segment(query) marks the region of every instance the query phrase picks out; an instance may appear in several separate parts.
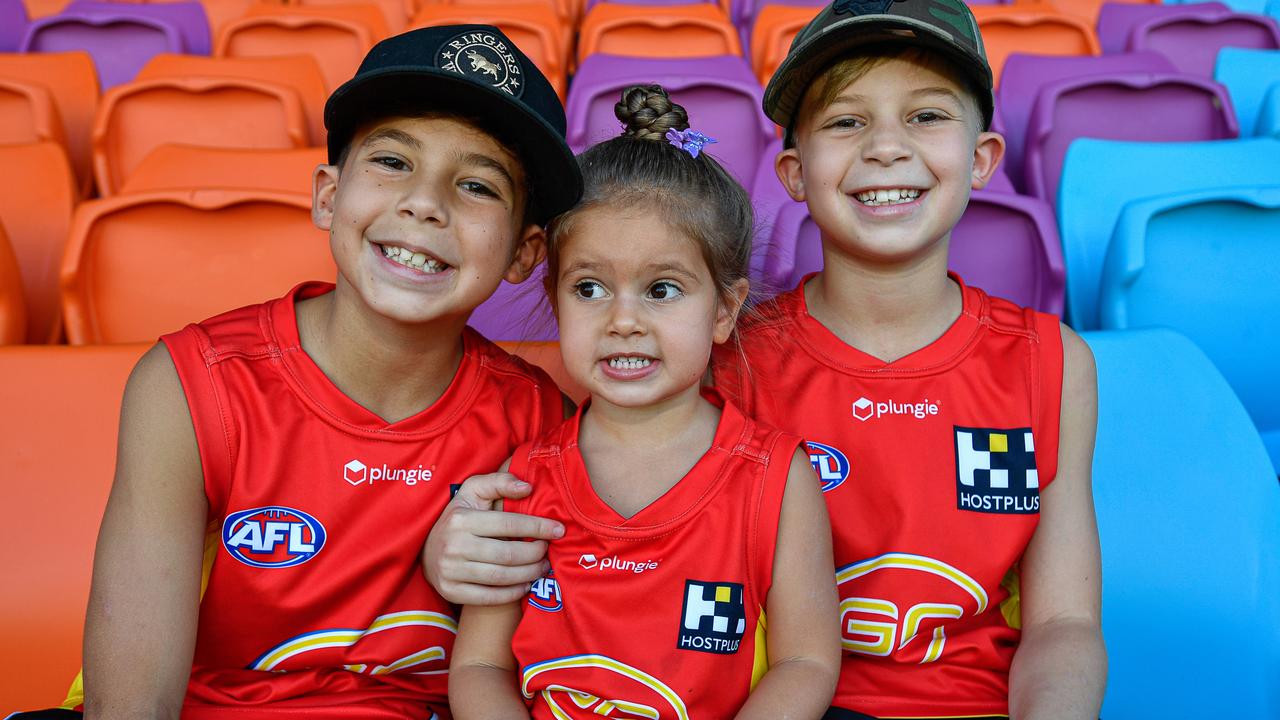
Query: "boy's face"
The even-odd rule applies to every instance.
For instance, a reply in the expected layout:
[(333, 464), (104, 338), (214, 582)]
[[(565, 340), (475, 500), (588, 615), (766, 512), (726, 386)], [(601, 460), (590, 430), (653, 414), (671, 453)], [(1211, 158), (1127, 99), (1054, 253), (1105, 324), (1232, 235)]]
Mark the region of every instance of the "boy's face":
[(971, 189), (985, 187), (1003, 154), (1003, 140), (996, 133), (980, 132), (980, 111), (961, 83), (940, 67), (936, 68), (905, 58), (885, 58), (842, 90), (828, 107), (818, 107), (812, 91), (805, 98), (794, 134), (796, 146), (777, 156), (778, 175), (794, 199), (805, 202), (822, 233), (825, 250), (877, 264), (912, 262), (932, 252), (945, 252), (945, 239), (963, 214)]
[(523, 224), (526, 198), (523, 169), (518, 159), (491, 136), (463, 121), (445, 117), (383, 119), (356, 131), (342, 167), (321, 166), (314, 175), (313, 218), (318, 227), (329, 231), (331, 248), (339, 273), (339, 282), (349, 284), (375, 312), (402, 322), (417, 323), (448, 317), (464, 318), (495, 291), (501, 279), (521, 283), (545, 254), (545, 240), (541, 227)]

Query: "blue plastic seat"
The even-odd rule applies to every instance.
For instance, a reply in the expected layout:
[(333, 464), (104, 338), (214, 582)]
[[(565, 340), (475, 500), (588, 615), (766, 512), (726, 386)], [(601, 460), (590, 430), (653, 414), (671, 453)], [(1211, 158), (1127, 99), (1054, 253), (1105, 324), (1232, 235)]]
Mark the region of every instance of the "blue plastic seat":
[(1108, 685), (1101, 716), (1110, 720), (1130, 718), (1173, 720), (1228, 717), (1258, 719), (1280, 717), (1280, 511), (1280, 489), (1265, 452), (1242, 407), (1213, 365), (1189, 340), (1167, 329), (1085, 333), (1097, 361), (1099, 406), (1093, 485), (1103, 562), (1103, 628), (1109, 659)]
[(1261, 137), (1269, 137), (1280, 139), (1280, 79), (1270, 86), (1259, 110), (1253, 135)]
[(1186, 143), (1147, 143), (1084, 139), (1072, 143), (1065, 156), (1057, 200), (1057, 212), (1066, 265), (1068, 322), (1078, 331), (1098, 328), (1098, 287), (1106, 249), (1122, 207), (1132, 200), (1189, 190), (1280, 183), (1280, 141), (1268, 138), (1253, 139)]
[(1280, 385), (1275, 374), (1280, 365), (1280, 327), (1275, 314), (1280, 305), (1280, 241), (1280, 186), (1202, 190), (1162, 196), (1128, 204), (1120, 216), (1104, 262), (1100, 298), (1101, 325), (1105, 329), (1169, 326), (1193, 340), (1213, 361), (1240, 398), (1261, 433), (1276, 467), (1280, 469)]
[(1280, 50), (1263, 50), (1228, 47), (1219, 52), (1214, 73), (1215, 80), (1228, 89), (1237, 117), (1242, 137), (1258, 134), (1258, 116), (1270, 86), (1280, 80)]

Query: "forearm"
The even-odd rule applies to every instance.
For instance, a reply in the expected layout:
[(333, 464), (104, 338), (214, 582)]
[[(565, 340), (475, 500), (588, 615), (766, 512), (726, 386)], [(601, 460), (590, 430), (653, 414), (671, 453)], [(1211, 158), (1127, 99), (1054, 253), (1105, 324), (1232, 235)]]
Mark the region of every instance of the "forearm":
[(472, 664), (450, 669), (449, 698), (453, 720), (528, 720), (531, 716), (517, 688), (517, 682), (512, 671), (491, 665)]
[(1050, 621), (1036, 627), (1025, 628), (1012, 664), (1010, 679), (1010, 715), (1013, 720), (1094, 720), (1098, 718), (1106, 683), (1107, 661), (1105, 648), (1099, 624), (1083, 618)]
[(827, 664), (812, 658), (797, 658), (786, 660), (771, 666), (736, 716), (737, 720), (818, 720), (828, 708), (835, 689), (837, 671), (833, 672)]

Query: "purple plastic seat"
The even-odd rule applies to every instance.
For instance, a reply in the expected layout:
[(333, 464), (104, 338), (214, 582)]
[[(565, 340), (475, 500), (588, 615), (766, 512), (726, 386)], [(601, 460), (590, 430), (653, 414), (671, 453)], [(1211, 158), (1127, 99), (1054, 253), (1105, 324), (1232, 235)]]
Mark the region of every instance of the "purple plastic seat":
[(1140, 73), (1117, 73), (1059, 80), (1042, 87), (1029, 120), (1023, 172), (1029, 194), (1055, 205), (1064, 156), (1070, 143), (1080, 137), (1157, 142), (1211, 140), (1239, 137), (1239, 129), (1226, 89), (1213, 81), (1187, 75)]
[(622, 90), (631, 85), (659, 83), (671, 93), (673, 99), (689, 111), (691, 127), (718, 140), (704, 150), (715, 157), (746, 187), (753, 181), (759, 159), (764, 149), (775, 137), (774, 127), (761, 110), (762, 91), (745, 59), (736, 55), (689, 59), (653, 59), (592, 54), (582, 62), (571, 86), (566, 105), (568, 143), (575, 152), (581, 152), (591, 145), (618, 135), (622, 127), (612, 111)]
[[(711, 3), (715, 4), (715, 0), (625, 0), (625, 4), (632, 5), (646, 5), (659, 6), (682, 5), (698, 3)], [(619, 1), (622, 0), (588, 0), (584, 10), (584, 14), (596, 5), (602, 2)]]
[(807, 7), (819, 7), (827, 4), (828, 0), (731, 0), (730, 9), (730, 18), (734, 25), (739, 29), (744, 48), (750, 48), (750, 34), (754, 25), (756, 15), (764, 5), (781, 5)]
[(160, 53), (182, 53), (184, 45), (178, 29), (157, 19), (133, 16), (127, 13), (111, 14), (67, 10), (57, 15), (39, 19), (30, 25), (21, 46), (22, 52), (63, 52), (80, 50), (88, 52), (92, 58), (103, 90), (132, 80), (149, 59)]
[(115, 13), (124, 11), (134, 16), (152, 18), (169, 23), (178, 30), (183, 42), (185, 53), (195, 55), (210, 55), (212, 51), (212, 40), (210, 24), (205, 10), (199, 2), (122, 3), (99, 0), (75, 0), (67, 8), (90, 12)]
[(1224, 12), (1231, 12), (1231, 8), (1222, 2), (1201, 2), (1183, 5), (1110, 2), (1103, 5), (1099, 12), (1097, 27), (1097, 36), (1104, 55), (1126, 52), (1132, 31), (1136, 26), (1149, 20), (1167, 16), (1180, 18), (1196, 16), (1216, 16)]
[(1031, 114), (1041, 87), (1054, 81), (1100, 74), (1134, 72), (1170, 73), (1178, 72), (1172, 63), (1161, 54), (1153, 52), (1141, 52), (1098, 56), (1052, 56), (1017, 53), (1009, 55), (1003, 70), (996, 104), (1003, 120), (1007, 148), (1004, 166), (1016, 189), (1025, 190), (1026, 184), (1022, 175), (1025, 159), (1026, 137)]
[(19, 48), (28, 24), (28, 18), (25, 6), (22, 0), (0, 0), (0, 52), (15, 52)]
[[(1127, 37), (1125, 48), (1132, 51), (1153, 50), (1166, 56), (1179, 70), (1212, 79), (1218, 51), (1226, 46), (1261, 49), (1280, 49), (1280, 26), (1275, 19), (1260, 15), (1210, 9), (1210, 11), (1196, 10), (1182, 14), (1172, 11), (1156, 14), (1131, 24)], [(1104, 18), (1115, 5), (1105, 5), (1102, 12)], [(1200, 5), (1176, 6), (1185, 9), (1200, 8)], [(1167, 6), (1143, 6), (1132, 7), (1149, 8), (1163, 8)]]
[(468, 324), (492, 341), (549, 341), (558, 339), (558, 328), (544, 288), (544, 281), (547, 265), (543, 263), (537, 267), (529, 279), (517, 285), (502, 281), (496, 292), (473, 312)]

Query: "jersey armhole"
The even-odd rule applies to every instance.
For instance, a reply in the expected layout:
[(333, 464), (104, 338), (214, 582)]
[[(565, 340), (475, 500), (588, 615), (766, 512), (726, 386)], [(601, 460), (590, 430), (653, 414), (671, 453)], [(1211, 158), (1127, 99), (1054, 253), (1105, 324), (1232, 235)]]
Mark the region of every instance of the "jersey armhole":
[(209, 347), (208, 338), (198, 326), (192, 325), (180, 331), (160, 337), (172, 359), (182, 387), (195, 433), (200, 460), (206, 497), (210, 505), (210, 518), (224, 513), (234, 453), (234, 425), (224, 413), (224, 400), (213, 377), (212, 367), (206, 359), (206, 351)]
[(759, 607), (764, 609), (771, 586), (782, 502), (787, 485), (792, 460), (801, 441), (799, 437), (778, 431), (771, 438), (767, 464), (759, 475), (761, 479), (759, 488), (753, 494), (756, 499), (756, 505), (753, 509), (749, 551), (749, 565), (752, 569), (751, 587)]
[(1034, 354), (1032, 398), (1034, 404), (1033, 408), (1034, 436), (1037, 442), (1036, 463), (1042, 492), (1056, 477), (1061, 416), (1064, 362), (1061, 326), (1057, 316), (1028, 310), (1032, 313), (1037, 341)]
[[(513, 451), (507, 471), (524, 482), (531, 482), (529, 475), (529, 457), (533, 449), (533, 443), (527, 442), (520, 445)], [(516, 513), (531, 514), (533, 495), (524, 498), (514, 499), (507, 499), (503, 501), (503, 511)]]

